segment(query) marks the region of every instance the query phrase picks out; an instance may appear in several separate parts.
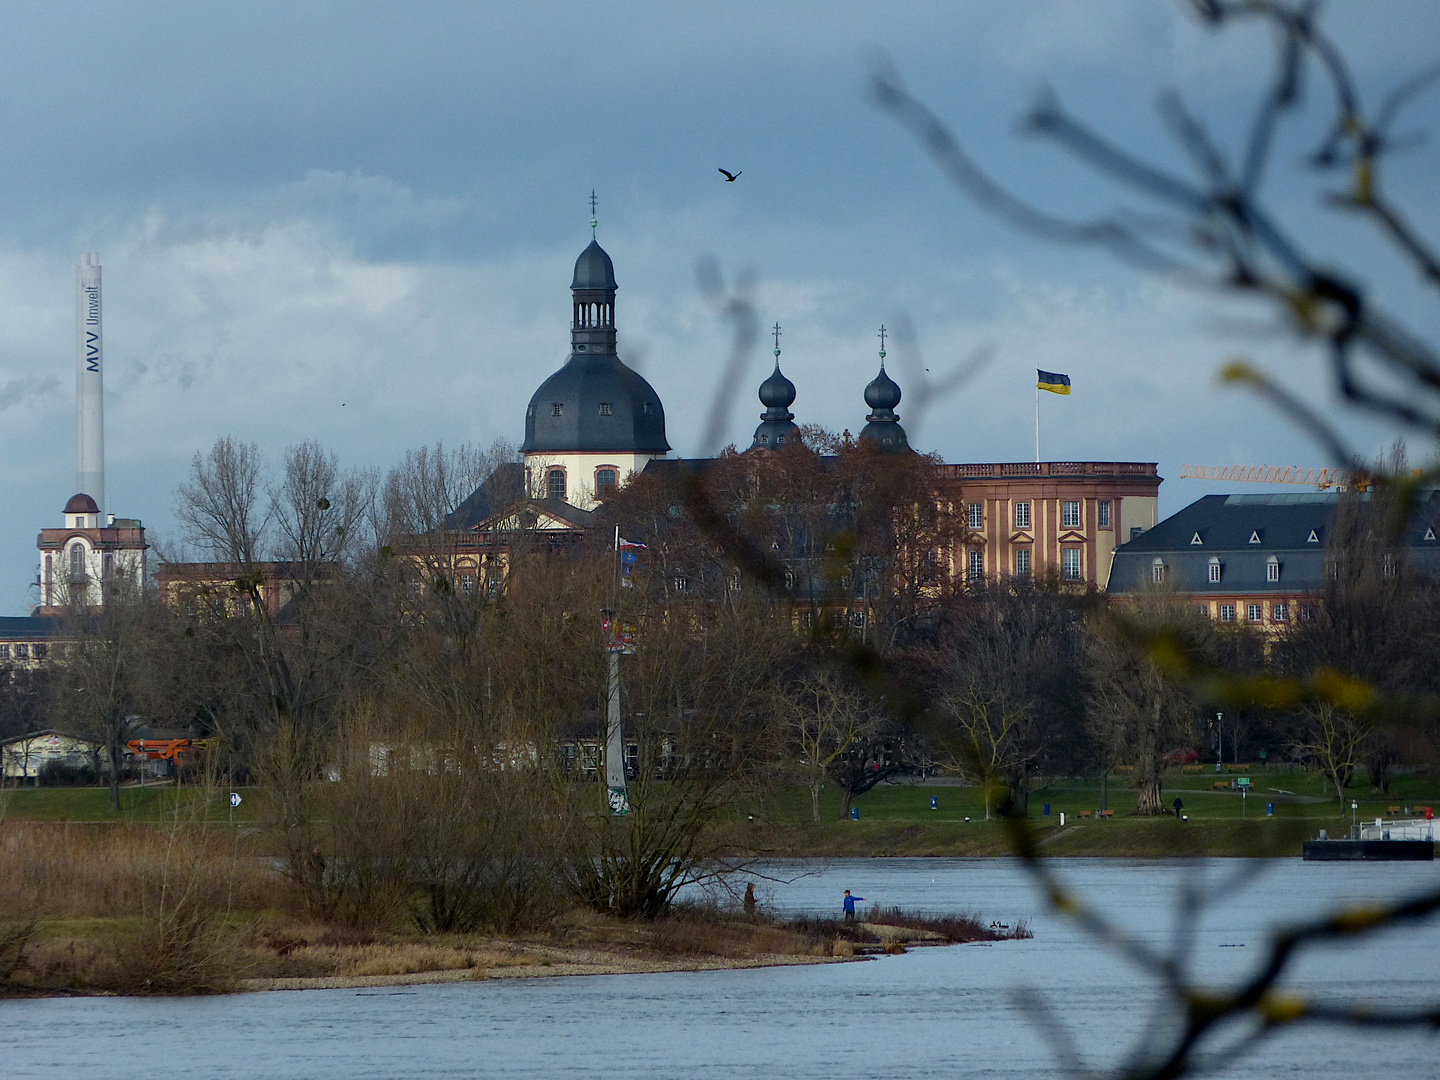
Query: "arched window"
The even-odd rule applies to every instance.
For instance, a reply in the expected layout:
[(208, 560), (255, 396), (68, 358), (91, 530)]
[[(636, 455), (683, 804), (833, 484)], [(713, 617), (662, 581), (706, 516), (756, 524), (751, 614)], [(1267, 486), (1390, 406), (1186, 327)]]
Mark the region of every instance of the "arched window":
[(603, 499), (613, 494), (618, 486), (618, 469), (603, 467), (596, 470), (595, 479), (595, 490), (597, 498)]
[(567, 496), (566, 474), (563, 468), (551, 468), (547, 474), (547, 496), (552, 499), (565, 500)]
[(83, 545), (76, 543), (70, 549), (70, 574), (75, 577), (79, 577), (83, 576), (85, 572), (84, 559), (84, 550)]
[(1208, 566), (1208, 578), (1211, 583), (1217, 583), (1221, 581), (1222, 569), (1222, 565), (1219, 557), (1211, 557)]
[(1165, 581), (1165, 565), (1162, 559), (1157, 557), (1153, 560), (1152, 567), (1152, 582), (1159, 585)]
[(1278, 582), (1280, 579), (1280, 564), (1278, 558), (1272, 554), (1267, 560), (1266, 570), (1268, 582)]

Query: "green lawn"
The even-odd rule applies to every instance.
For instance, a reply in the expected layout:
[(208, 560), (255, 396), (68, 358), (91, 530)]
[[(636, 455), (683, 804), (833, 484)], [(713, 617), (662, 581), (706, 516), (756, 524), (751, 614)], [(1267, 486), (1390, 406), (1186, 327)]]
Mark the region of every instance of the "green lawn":
[[(76, 788), (60, 787), (0, 789), (0, 820), (99, 823), (116, 821), (137, 822), (167, 822), (175, 819), (177, 812), (184, 821), (203, 817), (212, 821), (230, 820), (229, 789), (177, 788), (171, 785), (143, 786), (121, 788), (121, 811), (117, 814), (110, 809), (110, 792), (108, 788)], [(242, 805), (234, 811), (234, 821), (248, 821), (254, 804), (250, 789), (241, 788)]]

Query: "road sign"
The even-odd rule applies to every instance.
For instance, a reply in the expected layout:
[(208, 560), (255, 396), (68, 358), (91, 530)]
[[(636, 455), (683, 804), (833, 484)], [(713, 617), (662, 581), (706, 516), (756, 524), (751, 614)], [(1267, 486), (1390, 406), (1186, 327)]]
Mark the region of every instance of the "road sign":
[(1248, 777), (1241, 777), (1237, 779), (1237, 786), (1241, 788), (1247, 788), (1251, 786), (1251, 779)]
[(239, 793), (231, 792), (229, 798), (229, 802), (232, 809), (237, 808), (243, 800)]

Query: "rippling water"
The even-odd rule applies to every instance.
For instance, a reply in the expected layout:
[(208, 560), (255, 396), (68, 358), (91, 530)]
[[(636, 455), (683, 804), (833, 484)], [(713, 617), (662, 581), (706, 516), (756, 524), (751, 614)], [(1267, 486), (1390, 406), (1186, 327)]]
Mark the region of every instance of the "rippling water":
[[(1031, 1077), (1056, 1075), (1053, 1056), (1013, 993), (1025, 986), (1040, 992), (1092, 1064), (1114, 1064), (1130, 1040), (1160, 1019), (1151, 1010), (1159, 995), (1143, 978), (1045, 908), (1028, 880), (1009, 860), (895, 859), (773, 863), (758, 888), (763, 902), (782, 912), (836, 911), (844, 887), (872, 901), (932, 912), (969, 911), (987, 920), (1029, 920), (1033, 941), (928, 949), (862, 963), (743, 971), (521, 980), (375, 990), (282, 992), (201, 999), (55, 999), (0, 1003), (0, 1075), (10, 1080), (40, 1076), (299, 1078), (314, 1080), (415, 1077), (612, 1078), (781, 1078)], [(1167, 862), (1069, 860), (1062, 867), (1074, 887), (1129, 930), (1159, 943), (1172, 932), (1176, 890), (1181, 881), (1233, 882), (1195, 937), (1196, 965), (1215, 980), (1238, 977), (1257, 960), (1265, 929), (1343, 902), (1400, 897), (1440, 885), (1436, 864), (1307, 864), (1298, 860)], [(1299, 965), (1291, 985), (1341, 1000), (1413, 1005), (1440, 996), (1440, 923), (1386, 932), (1363, 947), (1330, 948)], [(1440, 1041), (1419, 1034), (1360, 1035), (1302, 1027), (1274, 1040), (1221, 1075), (1320, 1078), (1440, 1077)]]

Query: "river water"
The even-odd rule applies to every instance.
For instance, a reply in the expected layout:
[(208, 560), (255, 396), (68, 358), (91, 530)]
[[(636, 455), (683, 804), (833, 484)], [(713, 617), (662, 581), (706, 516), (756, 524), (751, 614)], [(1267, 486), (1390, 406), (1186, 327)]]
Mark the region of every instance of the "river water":
[[(721, 972), (535, 979), (366, 990), (283, 992), (194, 999), (53, 999), (0, 1003), (0, 1075), (9, 1080), (34, 1077), (179, 1078), (202, 1077), (326, 1080), (414, 1077), (586, 1078), (892, 1080), (914, 1077), (1040, 1077), (1061, 1075), (1043, 1030), (1064, 1029), (1091, 1066), (1115, 1066), (1134, 1039), (1166, 1023), (1154, 984), (1049, 909), (1019, 867), (1002, 859), (877, 859), (771, 863), (757, 888), (763, 903), (780, 912), (835, 912), (845, 887), (870, 901), (930, 912), (969, 912), (987, 921), (1028, 921), (1034, 940), (911, 951), (862, 963)], [(1342, 903), (1403, 897), (1440, 885), (1437, 864), (1304, 863), (1297, 859), (1172, 861), (1070, 860), (1059, 864), (1070, 886), (1127, 931), (1159, 946), (1171, 941), (1180, 887), (1203, 885), (1221, 894), (1196, 927), (1194, 967), (1218, 984), (1238, 979), (1258, 961), (1266, 930)], [(1386, 932), (1360, 946), (1332, 947), (1304, 958), (1288, 981), (1293, 988), (1339, 1001), (1410, 1007), (1440, 998), (1440, 919)], [(1440, 1039), (1410, 1032), (1373, 1034), (1298, 1026), (1219, 1069), (1219, 1075), (1257, 1077), (1440, 1078)], [(1052, 1019), (1038, 1023), (1017, 992), (1038, 993)]]

